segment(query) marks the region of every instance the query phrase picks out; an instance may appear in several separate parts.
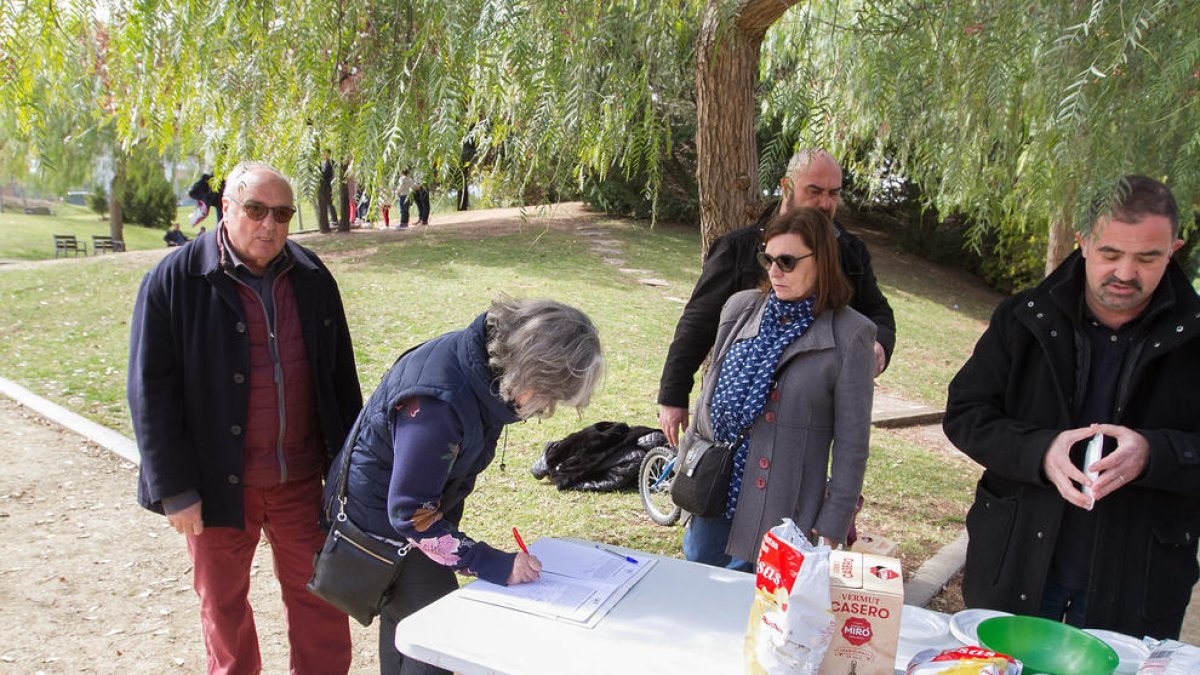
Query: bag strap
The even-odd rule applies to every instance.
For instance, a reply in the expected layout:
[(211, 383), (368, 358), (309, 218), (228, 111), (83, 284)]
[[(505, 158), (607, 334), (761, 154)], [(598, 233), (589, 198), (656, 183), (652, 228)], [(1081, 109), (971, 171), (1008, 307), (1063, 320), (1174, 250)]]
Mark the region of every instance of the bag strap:
[(334, 496), (338, 504), (337, 520), (342, 521), (346, 519), (345, 511), (347, 483), (351, 457), (356, 442), (361, 421), (368, 410), (364, 408), (359, 413), (348, 435), (342, 452), (343, 456), (338, 479), (338, 484)]

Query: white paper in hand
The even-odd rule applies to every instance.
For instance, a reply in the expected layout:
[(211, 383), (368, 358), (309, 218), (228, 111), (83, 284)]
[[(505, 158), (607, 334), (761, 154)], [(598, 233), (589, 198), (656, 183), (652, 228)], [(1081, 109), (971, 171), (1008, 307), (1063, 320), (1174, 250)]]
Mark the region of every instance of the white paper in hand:
[[(1083, 463), (1083, 468), (1086, 476), (1093, 481), (1098, 477), (1098, 472), (1091, 470), (1092, 465), (1100, 460), (1102, 456), (1104, 437), (1102, 433), (1097, 432), (1088, 443)], [(1088, 509), (1091, 510), (1095, 501), (1091, 487), (1085, 485), (1082, 492), (1090, 499)]]

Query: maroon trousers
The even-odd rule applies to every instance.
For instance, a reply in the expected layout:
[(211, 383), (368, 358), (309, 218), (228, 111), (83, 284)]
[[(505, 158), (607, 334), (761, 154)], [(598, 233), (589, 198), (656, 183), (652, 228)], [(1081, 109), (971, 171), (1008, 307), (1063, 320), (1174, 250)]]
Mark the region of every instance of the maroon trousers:
[(311, 576), (314, 553), (322, 547), (325, 536), (317, 521), (321, 502), (321, 475), (264, 488), (244, 487), (245, 531), (228, 528), (207, 528), (199, 535), (187, 535), (187, 544), (194, 568), (194, 587), (200, 599), (201, 617), (210, 675), (252, 675), (261, 672), (262, 666), (254, 617), (248, 599), (251, 565), (261, 534), (264, 530), (272, 549), (275, 574), (280, 583), (290, 648), (290, 674), (345, 674), (352, 658), (348, 616), (307, 591), (306, 584)]

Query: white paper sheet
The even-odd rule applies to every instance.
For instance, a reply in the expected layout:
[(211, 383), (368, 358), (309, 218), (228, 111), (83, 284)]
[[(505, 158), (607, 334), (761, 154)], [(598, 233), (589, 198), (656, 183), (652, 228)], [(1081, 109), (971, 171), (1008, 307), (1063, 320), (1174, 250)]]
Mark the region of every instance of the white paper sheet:
[(590, 627), (595, 625), (656, 562), (651, 558), (627, 560), (624, 552), (600, 548), (590, 543), (543, 538), (530, 545), (530, 552), (542, 562), (543, 568), (540, 578), (535, 582), (510, 586), (502, 586), (479, 580), (463, 588), (461, 594), (468, 598), (543, 616), (577, 623)]
[[(1085, 456), (1083, 462), (1083, 468), (1086, 476), (1093, 481), (1098, 477), (1098, 472), (1092, 471), (1090, 467), (1101, 459), (1104, 441), (1104, 434), (1097, 432), (1089, 442), (1085, 452)], [(1084, 486), (1082, 491), (1090, 499), (1089, 510), (1094, 506), (1094, 499), (1092, 490), (1089, 486)]]

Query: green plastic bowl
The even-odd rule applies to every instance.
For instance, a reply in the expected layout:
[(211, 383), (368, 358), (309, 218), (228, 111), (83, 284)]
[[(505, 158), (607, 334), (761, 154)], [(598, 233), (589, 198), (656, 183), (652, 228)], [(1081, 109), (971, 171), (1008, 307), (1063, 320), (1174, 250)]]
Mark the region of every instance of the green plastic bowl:
[(1048, 675), (1112, 675), (1119, 663), (1118, 655), (1111, 647), (1099, 639), (1072, 626), (1047, 619), (1027, 616), (1001, 616), (984, 620), (977, 626), (977, 634), (983, 647), (1020, 659), (1024, 665), (1023, 675), (1041, 674)]

